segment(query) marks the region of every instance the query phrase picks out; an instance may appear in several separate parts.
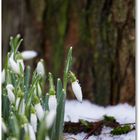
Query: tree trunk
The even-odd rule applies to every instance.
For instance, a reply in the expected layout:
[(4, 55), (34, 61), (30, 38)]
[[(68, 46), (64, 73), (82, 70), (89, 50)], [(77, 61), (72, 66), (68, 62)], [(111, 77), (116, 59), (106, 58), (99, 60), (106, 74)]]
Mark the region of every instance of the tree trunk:
[[(24, 39), (24, 41), (21, 50), (27, 49), (39, 51), (39, 55), (37, 59), (33, 61), (29, 61), (28, 64), (35, 67), (36, 63), (40, 58), (44, 58), (47, 66), (47, 71), (51, 71), (58, 77), (62, 77), (63, 72), (64, 60), (66, 53), (68, 47), (73, 46), (73, 70), (76, 74), (81, 84), (84, 98), (93, 101), (98, 104), (106, 105), (111, 104), (116, 104), (120, 102), (127, 102), (131, 104), (135, 104), (135, 31), (135, 17), (134, 13), (135, 9), (135, 4), (133, 0), (76, 0), (66, 1), (60, 0), (58, 1), (54, 0), (2, 0), (2, 32), (3, 58), (9, 49), (8, 43), (10, 35), (14, 35), (20, 32)], [(68, 88), (68, 98), (73, 98), (73, 96), (70, 85)]]

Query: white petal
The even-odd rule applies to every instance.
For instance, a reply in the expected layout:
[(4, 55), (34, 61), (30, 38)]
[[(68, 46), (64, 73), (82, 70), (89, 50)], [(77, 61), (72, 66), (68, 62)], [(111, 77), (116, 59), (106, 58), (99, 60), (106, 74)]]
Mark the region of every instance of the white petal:
[(7, 90), (8, 94), (8, 98), (12, 104), (13, 103), (15, 102), (15, 96), (13, 92), (11, 92), (13, 91), (9, 89)]
[(52, 110), (48, 112), (50, 113), (47, 114), (45, 121), (46, 119), (46, 126), (48, 129), (51, 128), (55, 120), (56, 115), (56, 111)]
[(37, 65), (37, 69), (36, 70), (38, 74), (39, 74), (43, 77), (45, 75), (45, 71), (44, 67), (43, 62), (39, 61)]
[(37, 119), (36, 114), (32, 113), (31, 112), (30, 121), (32, 126), (34, 130), (35, 133), (37, 130)]
[(36, 140), (36, 138), (33, 128), (30, 124), (25, 124), (24, 127), (26, 133), (28, 133), (29, 131), (30, 140)]
[(7, 84), (6, 89), (9, 90), (7, 89), (13, 90), (14, 88), (12, 84)]
[(48, 101), (49, 110), (55, 110), (56, 111), (57, 106), (57, 102), (56, 95), (50, 95)]
[(39, 103), (35, 105), (35, 108), (38, 119), (41, 120), (44, 116), (44, 112), (42, 107), (40, 103)]
[(35, 51), (27, 50), (29, 51), (23, 51), (21, 54), (24, 60), (32, 59), (33, 58), (37, 56), (37, 52)]
[(4, 83), (5, 81), (5, 70), (4, 68), (1, 74), (2, 77), (1, 82)]
[(13, 72), (17, 73), (18, 75), (20, 73), (20, 69), (18, 63), (17, 64), (11, 56), (9, 59), (9, 64)]
[(80, 86), (78, 82), (79, 81), (76, 81), (72, 83), (72, 89), (76, 97), (79, 102), (82, 102), (82, 91)]

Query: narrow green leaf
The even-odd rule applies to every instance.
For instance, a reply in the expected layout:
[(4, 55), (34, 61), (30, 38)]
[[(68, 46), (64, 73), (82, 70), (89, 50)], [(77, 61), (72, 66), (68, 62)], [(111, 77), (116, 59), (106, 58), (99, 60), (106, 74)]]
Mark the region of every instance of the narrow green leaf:
[(61, 94), (62, 92), (62, 83), (60, 79), (58, 77), (57, 82), (57, 95), (56, 93), (57, 99), (58, 104), (60, 101)]
[(54, 134), (52, 140), (57, 140), (55, 139), (60, 140), (64, 139), (63, 138), (63, 133), (64, 121), (64, 117), (65, 103), (66, 93), (65, 95), (64, 90), (60, 90), (62, 91), (58, 93), (60, 95), (59, 99), (60, 97), (60, 102), (58, 104), (57, 109), (57, 113), (55, 125), (55, 136)]
[(10, 129), (10, 133), (12, 133), (12, 135), (18, 138), (19, 138), (19, 134), (20, 130), (17, 118), (16, 117), (13, 113), (10, 117), (9, 124)]
[(25, 102), (27, 99), (27, 98), (29, 90), (30, 76), (31, 69), (30, 66), (27, 66), (25, 73), (24, 80), (24, 84), (25, 88), (24, 86), (25, 98)]
[(72, 47), (70, 47), (67, 57), (67, 59), (65, 67), (63, 81), (64, 86), (64, 90), (66, 93), (67, 82), (69, 69), (70, 69), (72, 61)]

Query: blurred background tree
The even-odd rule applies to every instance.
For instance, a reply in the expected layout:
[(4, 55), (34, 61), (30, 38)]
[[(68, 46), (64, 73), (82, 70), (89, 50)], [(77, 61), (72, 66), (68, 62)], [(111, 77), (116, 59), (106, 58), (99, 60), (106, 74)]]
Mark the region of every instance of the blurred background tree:
[[(62, 76), (65, 55), (68, 47), (73, 46), (73, 69), (80, 81), (83, 91), (84, 98), (93, 101), (98, 104), (103, 105), (122, 103), (127, 102), (131, 104), (135, 104), (135, 0), (2, 0), (2, 54), (4, 59), (9, 47), (9, 37), (18, 33), (20, 33), (24, 39), (22, 50), (35, 50), (39, 53), (38, 58), (28, 62), (31, 66), (35, 67), (36, 63), (40, 58), (44, 58), (46, 63), (47, 71), (52, 71), (57, 76)], [(69, 92), (68, 97), (72, 99), (71, 88), (69, 85)]]

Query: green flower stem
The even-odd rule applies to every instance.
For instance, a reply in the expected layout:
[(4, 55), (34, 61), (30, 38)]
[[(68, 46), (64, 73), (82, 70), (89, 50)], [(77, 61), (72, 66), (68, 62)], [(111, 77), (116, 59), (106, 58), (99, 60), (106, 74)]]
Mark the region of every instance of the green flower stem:
[(65, 68), (64, 72), (63, 81), (64, 86), (63, 89), (64, 87), (64, 91), (66, 94), (66, 90), (68, 79), (68, 74), (72, 61), (72, 47), (70, 47), (70, 50), (69, 48), (67, 59)]

